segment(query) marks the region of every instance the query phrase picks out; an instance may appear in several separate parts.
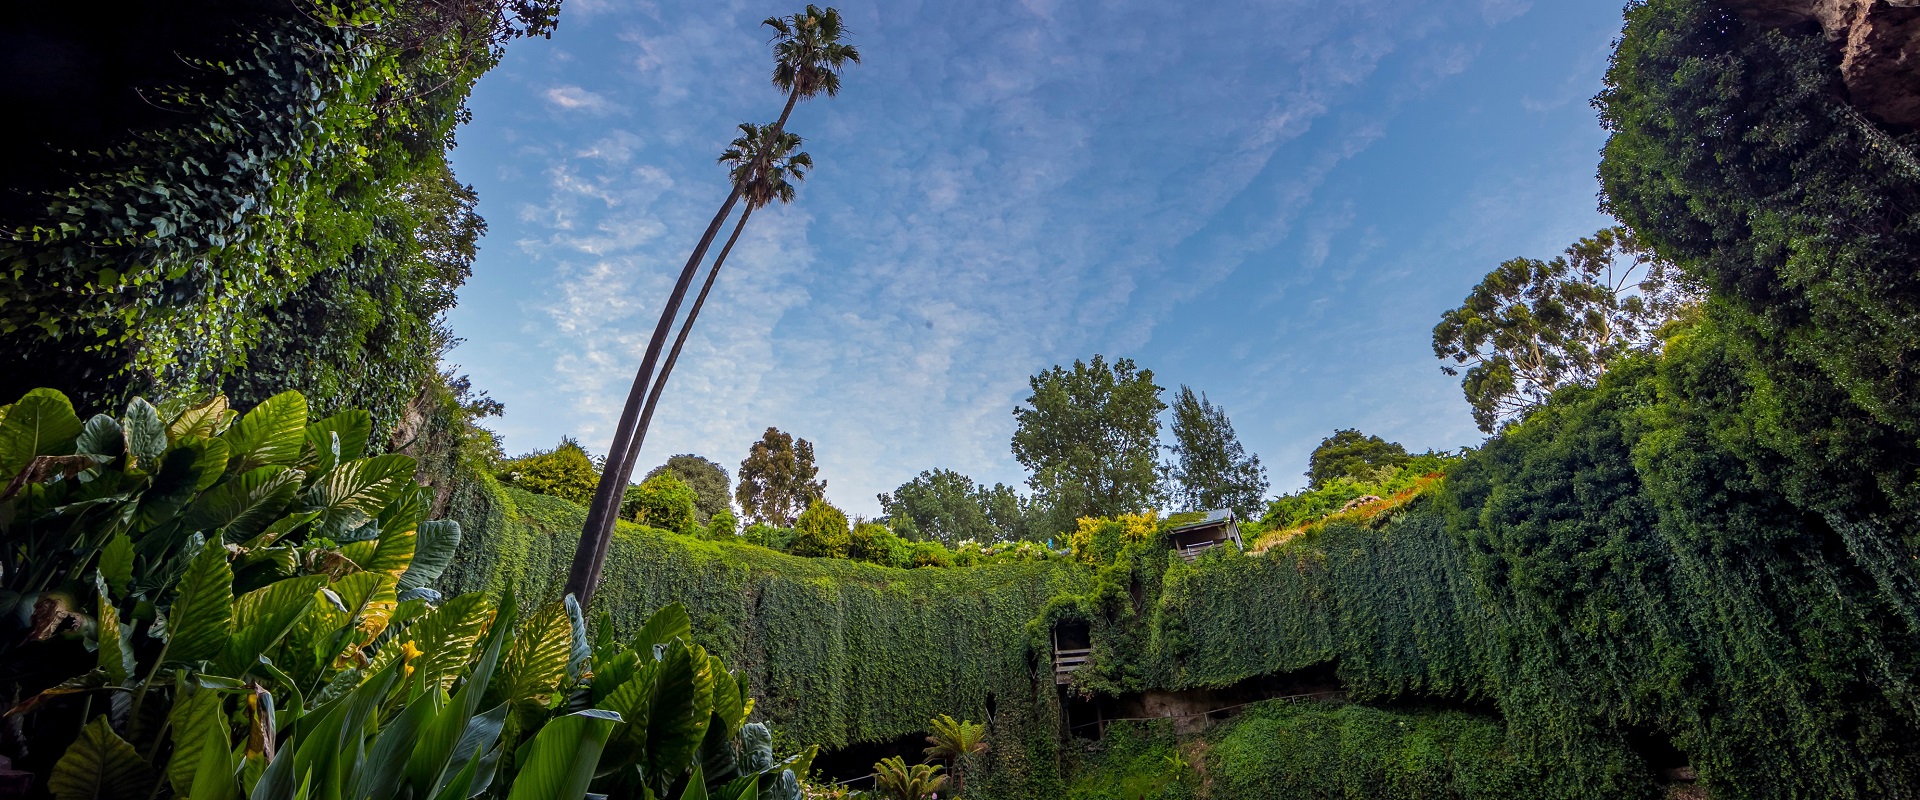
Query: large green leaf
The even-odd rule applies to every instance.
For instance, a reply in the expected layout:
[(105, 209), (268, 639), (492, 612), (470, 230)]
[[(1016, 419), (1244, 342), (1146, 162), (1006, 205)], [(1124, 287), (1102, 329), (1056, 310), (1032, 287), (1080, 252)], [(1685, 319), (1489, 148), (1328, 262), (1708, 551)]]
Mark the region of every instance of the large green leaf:
[(241, 596), (233, 602), (232, 633), (220, 664), (230, 677), (240, 677), (285, 636), (316, 601), (316, 591), (328, 582), (325, 575), (313, 575), (281, 580)]
[(416, 465), (412, 458), (398, 453), (341, 463), (318, 478), (307, 492), (306, 500), (309, 509), (321, 511), (321, 516), (316, 526), (320, 535), (337, 538), (365, 524), (410, 486)]
[(169, 611), (170, 639), (167, 650), (168, 660), (186, 663), (216, 659), (224, 652), (231, 632), (233, 575), (227, 561), (225, 548), (215, 541), (204, 545), (190, 562), (181, 580), (179, 591)]
[(418, 539), (414, 530), (403, 530), (383, 531), (371, 553), (360, 565), (365, 570), (394, 577), (397, 581), (410, 566)]
[(50, 389), (36, 389), (29, 392), (10, 407), (4, 419), (0, 419), (0, 481), (11, 478), (37, 456), (72, 454), (75, 440), (84, 430), (68, 399), (60, 392)]
[(143, 800), (150, 795), (153, 780), (151, 768), (127, 742), (114, 732), (105, 715), (100, 715), (83, 728), (78, 738), (59, 759), (48, 779), (47, 788), (56, 800)]
[(416, 531), (415, 547), (412, 559), (405, 573), (401, 575), (398, 588), (401, 592), (432, 585), (448, 567), (457, 553), (461, 539), (461, 529), (457, 522), (450, 520), (434, 520), (420, 523)]
[(364, 454), (372, 432), (372, 420), (369, 412), (357, 409), (349, 409), (308, 425), (305, 431), (306, 444), (318, 451), (328, 450), (331, 437), (337, 436), (339, 449), (338, 460), (344, 462), (360, 459)]
[(124, 431), (131, 466), (149, 472), (155, 471), (150, 464), (167, 450), (168, 442), (165, 423), (161, 419), (156, 409), (144, 399), (136, 397), (128, 403), (125, 416), (120, 423)]
[(416, 530), (425, 519), (431, 500), (431, 495), (427, 487), (413, 484), (397, 494), (396, 499), (378, 513), (376, 520), (382, 531), (399, 531)]
[(589, 710), (561, 717), (548, 723), (533, 740), (529, 754), (508, 794), (508, 800), (577, 800), (584, 797), (607, 739), (619, 719), (617, 715), (602, 710)]
[(532, 722), (547, 709), (553, 692), (564, 682), (572, 645), (572, 627), (563, 602), (555, 601), (542, 606), (515, 635), (514, 640), (500, 666), (500, 672), (483, 703), (508, 702), (522, 725)]
[(419, 676), (429, 685), (449, 686), (467, 664), (475, 647), (495, 616), (495, 606), (483, 593), (470, 593), (450, 599), (433, 613), (409, 626), (394, 642), (412, 641), (421, 654), (411, 661)]
[(445, 773), (450, 765), (463, 763), (460, 752), (471, 754), (487, 751), (498, 736), (507, 712), (505, 704), (496, 707), (484, 717), (474, 717), (513, 631), (517, 601), (510, 586), (500, 601), (500, 610), (487, 634), (480, 656), (471, 669), (467, 680), (453, 696), (451, 702), (425, 730), (406, 767), (406, 777), (415, 797), (434, 797), (447, 780)]
[(219, 435), (227, 420), (228, 408), (227, 398), (223, 395), (218, 395), (201, 404), (182, 410), (168, 425), (167, 432), (170, 437), (194, 436), (208, 438)]
[(663, 780), (667, 783), (655, 783), (659, 792), (690, 768), (711, 721), (714, 678), (705, 649), (682, 642), (666, 648), (665, 658), (660, 662), (650, 710), (645, 765), (650, 781)]
[(230, 543), (241, 543), (257, 535), (282, 516), (296, 497), (304, 476), (297, 470), (277, 465), (253, 469), (223, 483), (202, 495), (188, 508), (183, 523), (187, 530), (209, 532), (224, 531), (224, 540)]
[(224, 710), (225, 694), (211, 689), (182, 687), (182, 693), (176, 696), (169, 720), (174, 751), (167, 765), (167, 776), (177, 796), (190, 797), (193, 780), (203, 759), (213, 759), (225, 763), (229, 756), (231, 730)]
[(291, 465), (299, 460), (304, 445), (309, 411), (307, 401), (298, 392), (288, 391), (274, 396), (256, 406), (236, 421), (222, 437), (229, 443), (235, 469), (248, 469), (264, 465)]
[(684, 607), (676, 601), (662, 608), (653, 615), (637, 634), (632, 647), (644, 659), (655, 659), (657, 646), (668, 644), (677, 638), (691, 641), (691, 620)]
[(126, 446), (124, 431), (117, 420), (107, 414), (98, 414), (86, 421), (83, 431), (75, 441), (75, 453), (93, 456), (102, 463), (113, 460), (124, 454)]
[(437, 717), (445, 703), (445, 694), (437, 688), (430, 688), (417, 697), (397, 716), (383, 726), (363, 760), (356, 764), (353, 786), (346, 796), (349, 800), (385, 800), (397, 795), (410, 756), (418, 742), (419, 735)]
[(200, 747), (195, 772), (190, 781), (194, 789), (191, 800), (235, 800), (241, 795), (238, 780), (239, 761), (230, 747), (230, 733), (221, 726), (209, 725), (201, 729), (202, 743)]
[(136, 668), (133, 651), (130, 642), (130, 631), (123, 628), (118, 611), (112, 603), (105, 579), (96, 572), (94, 581), (97, 595), (95, 634), (98, 647), (97, 667), (107, 675), (110, 682), (115, 685), (126, 685), (130, 676)]
[[(595, 706), (619, 714), (624, 720), (611, 737), (605, 759), (609, 769), (644, 762), (647, 752), (648, 731), (651, 721), (651, 711), (660, 664), (650, 661), (638, 666), (630, 678), (621, 683)], [(596, 684), (608, 676), (596, 674)]]
[(131, 538), (122, 530), (111, 536), (101, 550), (98, 565), (99, 570), (112, 592), (117, 595), (125, 595), (132, 582), (134, 563), (134, 549)]
[(175, 517), (202, 491), (213, 485), (225, 471), (228, 459), (227, 445), (220, 440), (184, 437), (155, 462), (148, 462), (148, 471), (156, 473), (149, 487), (142, 493), (139, 508), (140, 521), (147, 527), (155, 527)]

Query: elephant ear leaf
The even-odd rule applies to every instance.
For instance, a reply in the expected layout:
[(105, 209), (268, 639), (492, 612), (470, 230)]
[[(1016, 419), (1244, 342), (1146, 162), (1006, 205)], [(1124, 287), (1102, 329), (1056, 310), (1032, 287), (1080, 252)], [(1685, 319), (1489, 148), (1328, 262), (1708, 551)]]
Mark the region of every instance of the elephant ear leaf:
[(214, 488), (197, 498), (186, 512), (184, 524), (191, 531), (224, 531), (224, 539), (231, 543), (245, 542), (266, 529), (268, 525), (280, 519), (296, 497), (303, 476), (299, 471), (280, 466), (268, 466), (251, 470)]
[(86, 421), (83, 431), (75, 441), (75, 452), (94, 457), (96, 461), (103, 463), (116, 459), (125, 452), (126, 442), (124, 431), (118, 421), (106, 414), (98, 414)]
[(183, 410), (169, 423), (167, 430), (169, 437), (176, 438), (183, 436), (214, 437), (220, 433), (220, 428), (226, 423), (228, 411), (228, 401), (224, 395), (217, 395), (209, 401)]
[(714, 679), (705, 649), (683, 643), (667, 646), (666, 656), (660, 663), (650, 710), (651, 717), (648, 726), (646, 774), (669, 781), (676, 780), (697, 753), (711, 721)]
[(32, 390), (11, 406), (0, 423), (0, 479), (10, 478), (21, 471), (36, 457), (46, 455), (67, 455), (74, 452), (74, 442), (84, 429), (68, 399), (60, 392), (49, 389)]
[(323, 575), (312, 575), (282, 580), (243, 595), (234, 601), (232, 620), (233, 635), (227, 642), (221, 665), (228, 675), (237, 677), (245, 674), (261, 656), (278, 644), (316, 601), (317, 590), (329, 580)]
[(225, 548), (214, 541), (202, 547), (189, 563), (168, 616), (171, 639), (166, 652), (170, 661), (189, 663), (215, 659), (225, 651), (231, 631), (233, 574), (227, 561)]
[(269, 398), (239, 418), (222, 437), (229, 445), (234, 462), (233, 469), (248, 469), (268, 465), (291, 465), (299, 460), (304, 446), (309, 411), (307, 401), (297, 392), (287, 391)]
[(471, 593), (450, 599), (433, 613), (409, 626), (395, 641), (413, 641), (420, 655), (411, 662), (424, 685), (447, 689), (470, 659), (473, 651), (495, 616), (495, 607), (483, 593)]
[(410, 485), (417, 464), (412, 458), (397, 453), (367, 459), (344, 462), (327, 471), (307, 491), (308, 508), (322, 512), (316, 527), (319, 535), (337, 538), (366, 524)]
[(117, 595), (124, 595), (131, 585), (135, 563), (135, 553), (131, 538), (125, 531), (119, 531), (109, 538), (100, 553), (98, 567), (101, 574), (111, 591)]
[(553, 694), (565, 679), (572, 647), (572, 627), (563, 603), (556, 601), (539, 608), (517, 633), (500, 666), (500, 672), (481, 705), (509, 702), (516, 718), (525, 723), (532, 722), (548, 708)]
[(598, 709), (582, 711), (558, 718), (545, 725), (532, 741), (528, 756), (508, 794), (508, 800), (575, 800), (585, 795), (608, 737), (620, 720), (617, 714)]
[[(192, 797), (191, 789), (202, 760), (213, 758), (225, 763), (229, 757), (231, 733), (224, 707), (225, 696), (219, 691), (201, 688), (190, 690), (176, 700), (169, 716), (169, 725), (174, 746), (173, 754), (167, 764), (167, 777), (178, 797)], [(206, 752), (215, 749), (216, 741), (218, 753)]]
[(691, 640), (691, 623), (689, 615), (680, 603), (674, 602), (662, 608), (651, 617), (636, 636), (633, 646), (643, 660), (655, 660), (659, 658), (659, 648), (677, 638)]
[(368, 557), (358, 563), (367, 571), (390, 576), (397, 579), (405, 573), (411, 564), (417, 543), (416, 531), (407, 529), (382, 532)]
[(357, 409), (349, 409), (308, 425), (305, 430), (306, 443), (317, 453), (323, 453), (332, 448), (332, 439), (337, 436), (338, 446), (338, 461), (345, 462), (360, 459), (364, 454), (372, 432), (372, 420), (369, 412)]
[(219, 440), (185, 437), (161, 457), (149, 464), (148, 471), (156, 473), (149, 488), (141, 495), (139, 513), (141, 521), (148, 526), (157, 526), (178, 514), (200, 493), (216, 482), (225, 471), (228, 458), (227, 444)]
[(83, 728), (77, 740), (69, 747), (56, 764), (48, 780), (47, 788), (56, 800), (137, 800), (149, 796), (153, 779), (151, 767), (142, 759), (134, 748), (113, 731), (105, 715), (100, 715)]
[(399, 588), (401, 592), (432, 585), (444, 572), (451, 563), (457, 552), (461, 539), (461, 530), (457, 521), (447, 520), (421, 522), (417, 529), (413, 557), (405, 572), (400, 576)]
[(168, 441), (166, 426), (153, 406), (143, 399), (137, 397), (128, 403), (125, 415), (121, 422), (125, 437), (131, 466), (149, 472), (156, 471), (149, 465), (167, 451)]

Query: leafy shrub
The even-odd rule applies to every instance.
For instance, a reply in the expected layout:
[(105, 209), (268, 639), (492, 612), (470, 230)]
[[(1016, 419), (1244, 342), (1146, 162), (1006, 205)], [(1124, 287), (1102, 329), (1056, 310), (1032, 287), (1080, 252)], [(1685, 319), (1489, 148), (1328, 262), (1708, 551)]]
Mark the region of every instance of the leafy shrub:
[(1128, 514), (1112, 518), (1079, 518), (1077, 530), (1068, 534), (1068, 543), (1075, 558), (1086, 564), (1097, 564), (1111, 561), (1124, 547), (1154, 539), (1161, 528), (1158, 514), (1148, 512), (1139, 514)]
[[(578, 441), (565, 436), (554, 449), (529, 453), (502, 463), (498, 477), (502, 482), (539, 494), (546, 494), (582, 504), (589, 503), (598, 485), (600, 470)], [(623, 501), (623, 513), (629, 512)]]
[(730, 540), (737, 536), (737, 519), (730, 509), (720, 509), (709, 520), (706, 527), (706, 534), (707, 538), (719, 540)]
[(793, 553), (800, 556), (843, 558), (847, 557), (851, 541), (848, 519), (844, 513), (824, 501), (815, 500), (799, 517), (794, 526), (794, 535), (790, 548)]
[(889, 567), (902, 567), (910, 564), (912, 544), (883, 525), (871, 522), (862, 522), (855, 526), (850, 535), (849, 558)]
[(697, 526), (695, 505), (697, 498), (694, 491), (671, 472), (663, 472), (648, 479), (628, 494), (623, 510), (632, 520), (657, 528), (692, 536)]

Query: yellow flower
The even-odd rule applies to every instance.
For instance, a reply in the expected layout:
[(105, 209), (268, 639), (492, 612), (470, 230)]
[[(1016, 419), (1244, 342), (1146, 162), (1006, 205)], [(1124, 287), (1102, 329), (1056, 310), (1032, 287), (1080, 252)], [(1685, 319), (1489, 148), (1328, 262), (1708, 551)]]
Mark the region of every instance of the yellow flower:
[(403, 663), (401, 679), (404, 680), (411, 676), (415, 669), (411, 663), (414, 658), (421, 655), (422, 651), (417, 647), (415, 641), (409, 640), (401, 645), (400, 653)]

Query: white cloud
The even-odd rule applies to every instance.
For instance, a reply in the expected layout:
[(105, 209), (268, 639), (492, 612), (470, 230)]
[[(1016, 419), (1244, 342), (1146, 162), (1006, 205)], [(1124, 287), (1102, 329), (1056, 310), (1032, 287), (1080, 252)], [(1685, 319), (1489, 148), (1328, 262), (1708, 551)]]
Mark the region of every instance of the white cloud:
[(613, 109), (612, 105), (604, 96), (573, 85), (563, 85), (547, 89), (544, 94), (545, 101), (555, 107), (569, 111), (579, 111), (592, 114), (603, 114)]

